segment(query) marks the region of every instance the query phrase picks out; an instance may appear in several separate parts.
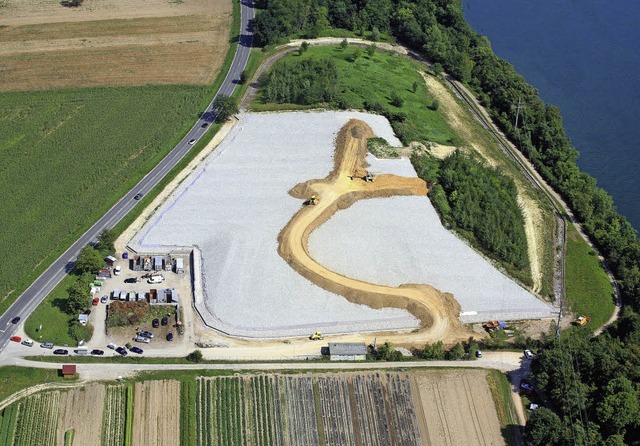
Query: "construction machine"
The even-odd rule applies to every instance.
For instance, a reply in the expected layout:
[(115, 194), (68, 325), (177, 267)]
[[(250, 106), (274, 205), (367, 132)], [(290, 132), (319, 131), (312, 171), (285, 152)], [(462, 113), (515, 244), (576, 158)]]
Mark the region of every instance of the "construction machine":
[(322, 340), (323, 338), (323, 336), (321, 332), (317, 331), (308, 338), (311, 340)]
[(361, 179), (366, 182), (374, 182), (375, 176), (366, 170), (362, 171), (361, 170), (357, 170), (354, 174), (349, 177), (352, 180), (357, 179), (355, 178)]
[(483, 328), (489, 333), (491, 333), (496, 330), (500, 329), (504, 329), (506, 326), (506, 322), (502, 321), (491, 320), (483, 324)]
[(591, 318), (587, 316), (579, 316), (575, 322), (576, 325), (579, 326), (583, 326), (587, 324), (591, 321)]
[(304, 202), (304, 205), (316, 205), (319, 201), (318, 197), (314, 193), (309, 199)]

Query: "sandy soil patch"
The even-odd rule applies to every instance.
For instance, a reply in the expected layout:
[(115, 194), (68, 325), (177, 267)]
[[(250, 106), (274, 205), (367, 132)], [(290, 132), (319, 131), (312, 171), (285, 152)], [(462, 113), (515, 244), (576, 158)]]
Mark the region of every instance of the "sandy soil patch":
[(433, 156), (439, 159), (443, 159), (449, 156), (458, 149), (458, 147), (452, 146), (443, 145), (436, 143), (430, 143), (429, 148), (429, 153)]
[(501, 445), (505, 444), (501, 433), (500, 426), (490, 389), (486, 379), (486, 372), (478, 370), (451, 370), (423, 372), (412, 375), (419, 397), (414, 399), (422, 404), (420, 410), (424, 415), (426, 430), (422, 434), (429, 445)]
[(8, 12), (0, 21), (0, 67), (0, 90), (20, 90), (107, 85), (188, 84), (207, 84), (213, 80), (223, 62), (229, 46), (228, 39), (231, 20), (231, 2), (211, 2), (209, 8), (179, 8), (167, 12), (166, 17), (153, 14), (148, 18), (135, 9), (127, 10), (116, 20), (113, 15), (98, 13), (91, 15), (87, 22), (81, 14), (68, 17), (69, 22), (55, 21), (56, 15), (36, 23), (18, 24), (11, 20), (14, 9), (9, 6), (3, 9)]
[(386, 174), (375, 177), (375, 181), (369, 182), (353, 177), (366, 171), (367, 139), (376, 136), (365, 122), (353, 119), (342, 128), (337, 137), (333, 171), (323, 180), (312, 180), (298, 185), (291, 190), (292, 196), (305, 200), (313, 195), (319, 198), (318, 204), (305, 206), (293, 217), (279, 236), (279, 254), (299, 273), (320, 287), (345, 297), (351, 302), (365, 305), (375, 308), (394, 307), (408, 310), (421, 320), (421, 326), (428, 339), (440, 339), (446, 336), (446, 331), (459, 332), (465, 331), (457, 318), (461, 308), (451, 294), (444, 294), (427, 285), (403, 285), (397, 288), (373, 284), (346, 277), (323, 266), (311, 257), (308, 247), (308, 239), (312, 231), (327, 221), (336, 212), (349, 206), (359, 199), (400, 195), (411, 195), (426, 196), (426, 182), (416, 177), (412, 178)]
[[(529, 258), (531, 267), (531, 272), (534, 285), (533, 288), (534, 292), (539, 292), (542, 287), (542, 266), (544, 245), (542, 227), (544, 223), (542, 213), (537, 203), (529, 197), (520, 178), (513, 178), (518, 189), (518, 201), (522, 209), (525, 225), (525, 233), (527, 237)], [(473, 128), (465, 123), (462, 117), (466, 112), (455, 99), (452, 94), (443, 84), (433, 77), (422, 73), (430, 92), (440, 101), (440, 109), (455, 132), (468, 143), (472, 150), (480, 155), (489, 166), (496, 167), (500, 164), (492, 157), (488, 150), (479, 143)]]
[(164, 380), (162, 381), (146, 381), (135, 384), (133, 434), (133, 445), (145, 446), (150, 445), (180, 445), (180, 382)]
[(73, 446), (91, 446), (99, 444), (101, 438), (105, 392), (105, 386), (101, 384), (92, 384), (75, 388), (66, 392), (61, 392), (60, 399), (60, 407), (57, 434), (57, 444), (64, 444), (64, 436), (65, 432), (71, 429), (75, 430)]

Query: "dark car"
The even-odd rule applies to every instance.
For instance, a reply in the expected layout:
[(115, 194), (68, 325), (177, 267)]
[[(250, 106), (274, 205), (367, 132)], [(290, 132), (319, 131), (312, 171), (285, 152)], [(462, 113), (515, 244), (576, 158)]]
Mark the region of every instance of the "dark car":
[(520, 382), (520, 387), (521, 393), (525, 394), (526, 395), (531, 395), (535, 393), (535, 390), (533, 386), (528, 380), (524, 379), (523, 378)]
[(142, 354), (143, 352), (144, 351), (140, 348), (136, 346), (134, 346), (130, 348), (130, 352), (131, 351), (138, 354)]
[(19, 317), (14, 317), (11, 321), (12, 324), (16, 324), (22, 319)]
[(103, 295), (100, 301), (102, 302), (100, 303), (104, 303), (103, 304), (107, 302), (108, 298), (108, 295)]
[(97, 355), (99, 356), (104, 355), (104, 351), (103, 350), (95, 349), (91, 351), (91, 355)]
[(128, 353), (124, 347), (118, 347), (114, 350), (118, 353), (123, 356), (126, 356)]
[(208, 122), (207, 124), (206, 122), (202, 124), (201, 127), (201, 128), (205, 128), (208, 127)]
[(135, 200), (140, 200), (142, 198), (143, 194), (141, 193), (137, 193), (134, 197)]
[(153, 319), (152, 323), (152, 327), (154, 328), (158, 328), (159, 326), (159, 319), (155, 318), (157, 319)]
[(68, 355), (68, 350), (64, 349), (57, 349), (53, 351), (53, 354), (58, 355)]
[(162, 326), (166, 326), (168, 323), (168, 319), (166, 316), (161, 319), (161, 324)]
[(88, 309), (84, 311), (85, 316), (86, 315), (90, 315), (91, 313), (91, 309)]
[(166, 335), (166, 340), (169, 341), (173, 341), (173, 332), (172, 334), (171, 332)]
[(126, 283), (137, 283), (138, 281), (138, 279), (136, 278), (128, 278), (123, 281)]

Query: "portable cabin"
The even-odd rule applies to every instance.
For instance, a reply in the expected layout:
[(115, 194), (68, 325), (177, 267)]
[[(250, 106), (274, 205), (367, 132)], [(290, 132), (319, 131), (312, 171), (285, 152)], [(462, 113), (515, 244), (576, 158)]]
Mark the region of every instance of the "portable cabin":
[(156, 271), (161, 271), (163, 262), (162, 256), (155, 256), (154, 258), (154, 262), (153, 269)]
[(125, 301), (127, 297), (127, 291), (121, 291), (120, 293), (119, 300), (121, 301)]
[(172, 269), (172, 261), (170, 256), (166, 256), (164, 259), (164, 270), (167, 271), (171, 271)]
[(175, 272), (179, 274), (183, 274), (184, 272), (184, 259), (182, 258), (176, 258), (175, 261)]

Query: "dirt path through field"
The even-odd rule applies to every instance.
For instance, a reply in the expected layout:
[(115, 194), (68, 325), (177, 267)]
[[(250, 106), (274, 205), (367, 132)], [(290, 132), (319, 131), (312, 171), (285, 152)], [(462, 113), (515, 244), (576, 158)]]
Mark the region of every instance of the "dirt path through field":
[(65, 432), (71, 429), (75, 430), (73, 446), (92, 446), (100, 443), (102, 429), (105, 388), (104, 384), (92, 384), (75, 388), (66, 392), (62, 392), (60, 398), (60, 407), (57, 434), (57, 444), (64, 445), (64, 436)]
[(162, 380), (164, 381), (146, 381), (135, 384), (133, 434), (133, 446), (150, 446), (154, 445), (171, 446), (180, 444), (180, 382), (176, 381)]
[(460, 306), (449, 293), (442, 293), (428, 285), (407, 284), (396, 288), (368, 283), (343, 276), (320, 265), (310, 255), (308, 249), (308, 238), (312, 231), (326, 221), (337, 211), (348, 207), (359, 199), (400, 195), (427, 195), (426, 183), (422, 179), (385, 175), (377, 176), (373, 182), (367, 182), (353, 175), (364, 176), (365, 172), (366, 141), (375, 135), (366, 123), (353, 119), (342, 128), (337, 137), (333, 171), (324, 180), (312, 180), (295, 186), (289, 193), (294, 197), (307, 200), (314, 194), (320, 199), (316, 205), (306, 205), (296, 214), (282, 231), (279, 237), (279, 254), (288, 262), (290, 266), (312, 282), (326, 290), (343, 296), (352, 303), (363, 304), (373, 308), (394, 307), (408, 310), (421, 320), (421, 327), (415, 339), (427, 340), (448, 339), (452, 337), (464, 338), (470, 336), (466, 329), (459, 321)]
[[(520, 178), (514, 178), (518, 192), (518, 203), (521, 207), (523, 215), (528, 246), (528, 253), (533, 283), (533, 292), (539, 293), (542, 287), (542, 261), (543, 239), (542, 226), (544, 225), (542, 213), (535, 201), (526, 192)], [(489, 166), (497, 167), (498, 163), (478, 141), (471, 128), (462, 121), (461, 117), (465, 112), (461, 105), (456, 102), (451, 92), (434, 77), (421, 73), (429, 90), (440, 102), (440, 109), (448, 122), (456, 133), (460, 135), (470, 145), (472, 149), (484, 159)]]

